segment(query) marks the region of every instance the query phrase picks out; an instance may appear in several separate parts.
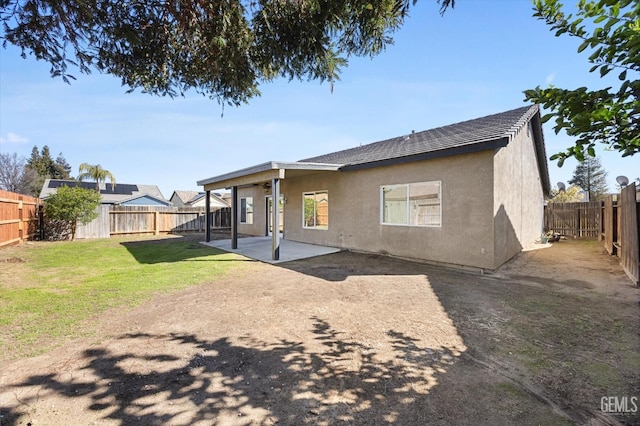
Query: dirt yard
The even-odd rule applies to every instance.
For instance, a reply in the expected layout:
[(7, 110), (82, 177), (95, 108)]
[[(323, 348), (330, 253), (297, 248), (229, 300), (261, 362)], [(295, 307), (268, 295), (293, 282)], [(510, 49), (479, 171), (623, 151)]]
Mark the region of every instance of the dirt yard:
[(477, 425), (640, 424), (640, 400), (640, 291), (632, 286), (616, 262), (593, 241), (561, 241), (552, 247), (523, 253), (493, 274), (482, 276), (372, 255), (345, 252), (276, 266), (249, 261), (240, 271), (221, 280), (159, 297), (135, 309), (110, 311), (86, 326), (98, 329), (91, 341), (72, 341), (39, 357), (5, 362), (0, 369), (0, 425), (284, 425), (387, 424), (410, 425), (436, 424)]

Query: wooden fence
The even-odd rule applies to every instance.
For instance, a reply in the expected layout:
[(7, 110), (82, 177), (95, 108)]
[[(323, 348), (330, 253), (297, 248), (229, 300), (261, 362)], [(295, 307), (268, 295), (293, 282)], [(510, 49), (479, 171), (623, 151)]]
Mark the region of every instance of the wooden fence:
[(601, 202), (596, 201), (594, 202), (554, 203), (550, 203), (545, 207), (544, 222), (545, 230), (557, 233), (562, 235), (576, 237), (589, 237), (596, 238), (600, 236), (602, 224), (602, 211)]
[(545, 229), (563, 235), (577, 237), (597, 237), (602, 241), (606, 250), (609, 254), (619, 256), (621, 265), (634, 284), (640, 286), (640, 201), (637, 200), (636, 185), (632, 183), (622, 190), (621, 194), (617, 196), (610, 195), (602, 202), (558, 203), (551, 203), (545, 207)]
[(6, 191), (0, 190), (0, 247), (13, 244), (17, 244), (34, 237), (38, 231), (38, 217), (39, 207), (41, 203), (40, 199), (29, 196)]
[[(201, 232), (206, 231), (206, 216), (204, 208), (166, 207), (132, 206), (109, 206), (103, 205), (98, 218), (85, 226), (78, 226), (77, 238), (107, 238), (113, 235), (122, 235), (139, 234), (156, 235), (170, 233)], [(223, 208), (210, 212), (212, 228), (229, 228), (231, 224), (231, 208)]]
[(603, 216), (604, 225), (601, 237), (604, 241), (605, 248), (609, 254), (619, 256), (622, 267), (635, 285), (640, 286), (640, 204), (636, 197), (636, 187), (633, 183), (622, 190), (617, 202), (613, 201), (613, 196), (608, 196), (604, 203)]

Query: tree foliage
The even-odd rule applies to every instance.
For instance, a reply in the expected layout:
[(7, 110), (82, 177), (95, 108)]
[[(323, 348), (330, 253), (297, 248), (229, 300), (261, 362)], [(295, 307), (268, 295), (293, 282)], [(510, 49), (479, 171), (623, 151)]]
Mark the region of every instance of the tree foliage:
[(101, 197), (98, 191), (75, 186), (60, 186), (56, 193), (49, 196), (44, 203), (44, 208), (45, 216), (47, 221), (56, 221), (61, 222), (71, 239), (75, 239), (76, 229), (78, 223), (87, 224), (98, 217), (97, 207), (101, 204)]
[(82, 181), (86, 179), (93, 179), (96, 183), (96, 189), (99, 190), (100, 189), (99, 184), (109, 179), (111, 183), (112, 189), (114, 188), (116, 183), (115, 178), (111, 172), (103, 168), (100, 164), (94, 165), (86, 163), (82, 163), (79, 167), (78, 181)]
[(565, 34), (583, 40), (577, 52), (589, 51), (588, 61), (592, 64), (590, 72), (598, 72), (602, 78), (613, 72), (617, 73), (618, 85), (595, 90), (582, 87), (573, 90), (550, 87), (545, 89), (537, 88), (525, 91), (526, 100), (538, 103), (552, 112), (543, 117), (543, 121), (555, 119), (554, 131), (558, 133), (563, 130), (570, 136), (576, 137), (575, 145), (560, 153), (555, 154), (550, 158), (561, 166), (566, 158), (573, 157), (582, 162), (587, 156), (595, 157), (595, 144), (605, 144), (607, 148), (616, 150), (626, 157), (640, 152), (640, 82), (637, 77), (640, 70), (640, 2), (632, 0), (579, 0), (576, 16), (562, 12), (563, 4), (558, 0), (534, 0), (535, 8), (534, 16), (545, 21), (558, 36)]
[(71, 166), (67, 162), (61, 152), (55, 160), (51, 157), (50, 148), (46, 145), (39, 151), (37, 146), (33, 146), (30, 158), (26, 161), (26, 168), (32, 170), (36, 176), (33, 180), (29, 192), (31, 195), (38, 196), (46, 179), (70, 179)]
[(572, 177), (569, 181), (570, 184), (576, 185), (583, 189), (588, 195), (588, 201), (598, 201), (603, 195), (608, 194), (607, 173), (602, 167), (598, 158), (596, 157), (587, 157), (585, 160), (577, 165)]
[(26, 195), (38, 195), (39, 193), (34, 194), (32, 190), (35, 183), (38, 179), (37, 174), (31, 169), (26, 166), (26, 161), (24, 157), (20, 157), (15, 153), (11, 154), (7, 153), (0, 153), (0, 189)]
[(559, 190), (555, 188), (551, 190), (551, 199), (549, 199), (549, 203), (579, 202), (584, 201), (584, 194), (583, 190), (579, 187), (575, 185), (571, 185), (565, 190)]
[[(67, 81), (74, 78), (69, 72), (70, 66), (86, 73), (95, 70), (119, 77), (124, 86), (153, 94), (174, 96), (182, 94), (191, 89), (224, 103), (238, 105), (259, 94), (258, 84), (279, 77), (336, 81), (349, 56), (375, 56), (393, 41), (392, 34), (402, 25), (410, 10), (417, 0), (184, 0), (0, 0), (0, 17), (3, 27), (3, 44), (9, 43), (21, 48), (23, 58), (30, 54), (51, 64), (51, 74)], [(436, 0), (441, 6), (441, 12), (454, 5), (455, 0)]]

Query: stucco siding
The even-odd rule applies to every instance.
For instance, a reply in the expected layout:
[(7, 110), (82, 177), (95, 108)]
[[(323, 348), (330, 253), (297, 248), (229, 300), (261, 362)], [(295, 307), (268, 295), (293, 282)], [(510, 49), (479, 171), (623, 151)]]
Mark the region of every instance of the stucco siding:
[[(402, 257), (483, 268), (492, 268), (494, 264), (493, 219), (493, 151), (482, 152), (349, 172), (321, 173), (282, 181), (282, 193), (286, 196), (285, 213), (285, 238), (292, 240), (362, 251), (386, 254)], [(438, 227), (422, 227), (381, 224), (380, 215), (381, 185), (441, 181), (442, 225)], [(329, 206), (329, 226), (327, 230), (306, 229), (302, 227), (303, 192), (328, 190)]]
[[(265, 196), (271, 192), (258, 185), (245, 188), (238, 188), (238, 208), (235, 213), (235, 217), (238, 222), (238, 232), (242, 234), (258, 236), (262, 236), (266, 235), (266, 203)], [(246, 197), (253, 197), (253, 224), (240, 223), (240, 207), (241, 203), (240, 199)]]
[(506, 147), (500, 149), (496, 152), (494, 164), (495, 170), (494, 193), (495, 243), (495, 268), (511, 258), (523, 249), (532, 245), (542, 232), (543, 220), (543, 206), (544, 198), (532, 133), (529, 126), (524, 126)]

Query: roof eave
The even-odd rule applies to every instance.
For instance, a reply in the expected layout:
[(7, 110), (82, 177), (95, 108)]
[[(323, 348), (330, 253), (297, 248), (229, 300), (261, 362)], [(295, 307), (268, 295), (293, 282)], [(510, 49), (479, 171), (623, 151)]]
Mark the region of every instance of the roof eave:
[(329, 171), (338, 171), (342, 165), (337, 164), (302, 162), (292, 162), (270, 161), (264, 163), (238, 170), (225, 174), (197, 181), (197, 185), (202, 186), (212, 187), (219, 183), (223, 183), (223, 187), (227, 187), (228, 183), (236, 179), (245, 178), (255, 175), (261, 180), (266, 173), (277, 171), (277, 177), (284, 178), (284, 171), (289, 170)]
[(534, 132), (534, 141), (538, 163), (540, 177), (542, 182), (542, 186), (544, 197), (550, 197), (551, 190), (551, 186), (548, 166), (546, 154), (545, 144), (540, 112), (538, 108), (537, 113), (530, 119), (535, 120), (532, 127)]

